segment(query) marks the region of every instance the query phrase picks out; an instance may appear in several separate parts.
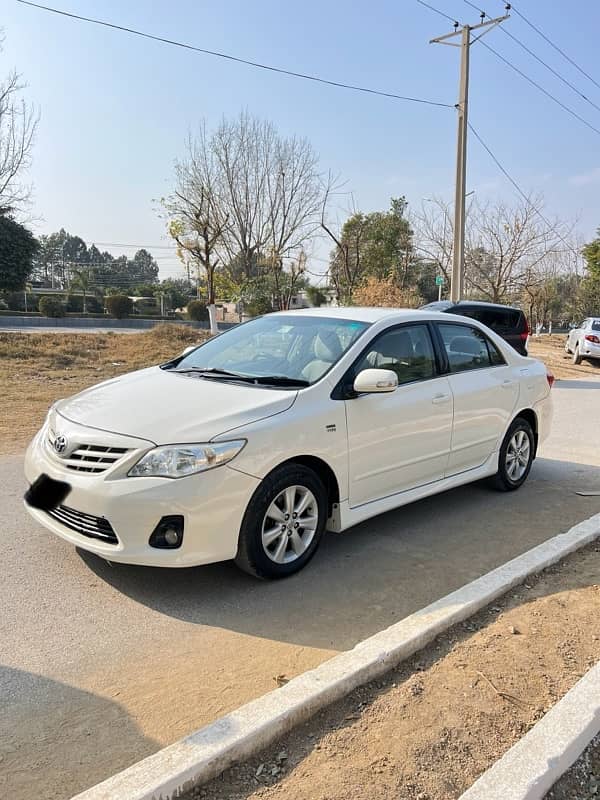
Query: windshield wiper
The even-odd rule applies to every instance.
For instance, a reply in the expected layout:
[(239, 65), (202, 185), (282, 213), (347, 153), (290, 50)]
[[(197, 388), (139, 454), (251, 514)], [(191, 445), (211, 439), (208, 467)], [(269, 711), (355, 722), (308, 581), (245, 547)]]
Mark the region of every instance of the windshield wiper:
[(255, 381), (260, 384), (266, 384), (278, 386), (302, 387), (306, 387), (310, 385), (309, 381), (302, 379), (293, 378), (281, 375), (273, 375), (271, 376), (256, 376)]
[(193, 373), (211, 378), (212, 377), (224, 379), (239, 380), (260, 385), (268, 385), (298, 387), (302, 388), (310, 385), (308, 381), (301, 379), (292, 378), (284, 375), (259, 376), (255, 376), (233, 372), (216, 368), (188, 367), (189, 368), (176, 369), (170, 370), (174, 372), (185, 373)]
[(176, 369), (171, 371), (182, 373), (190, 373), (205, 374), (209, 376), (213, 375), (217, 377), (229, 378), (243, 380), (253, 381), (255, 377), (216, 368), (196, 367), (186, 367), (188, 368)]

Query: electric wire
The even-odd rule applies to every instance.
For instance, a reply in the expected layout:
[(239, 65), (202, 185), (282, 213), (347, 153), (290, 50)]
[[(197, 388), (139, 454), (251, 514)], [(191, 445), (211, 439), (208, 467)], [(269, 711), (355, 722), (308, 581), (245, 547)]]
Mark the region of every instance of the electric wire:
[(435, 101), (398, 94), (382, 90), (359, 86), (338, 81), (329, 80), (316, 75), (307, 74), (257, 62), (222, 52), (202, 48), (182, 42), (102, 20), (72, 13), (26, 0), (16, 0), (21, 4), (76, 20), (109, 28), (144, 38), (249, 66), (260, 69), (349, 90), (395, 99), (439, 107), (454, 108), (452, 104)]

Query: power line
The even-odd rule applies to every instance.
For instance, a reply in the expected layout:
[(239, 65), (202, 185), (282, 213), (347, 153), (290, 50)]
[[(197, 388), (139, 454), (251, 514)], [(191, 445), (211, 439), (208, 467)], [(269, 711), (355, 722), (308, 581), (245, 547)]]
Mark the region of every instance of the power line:
[(556, 228), (542, 213), (536, 206), (532, 204), (530, 199), (516, 181), (502, 164), (471, 123), (469, 121), (468, 125), (470, 130), (491, 158), (498, 168), (509, 181), (525, 201), (545, 223), (549, 230), (553, 232), (565, 246), (569, 252), (573, 253), (578, 258), (579, 254), (575, 248), (566, 241)]
[(429, 4), (423, 0), (416, 0), (419, 4), (425, 7), (442, 17), (448, 20), (453, 23), (457, 23), (457, 20), (438, 9)]
[(518, 16), (552, 47), (560, 54), (585, 77), (593, 83), (596, 87), (600, 89), (600, 84), (589, 74), (584, 70), (557, 45), (547, 36), (533, 23), (512, 5), (512, 9), (517, 16)]
[[(541, 64), (563, 83), (589, 104), (600, 112), (600, 107), (579, 90), (579, 89), (533, 51), (523, 42), (517, 37), (504, 27), (501, 27), (502, 32), (514, 41), (526, 52)], [(462, 0), (469, 6), (490, 18), (488, 14), (469, 0)]]
[(128, 33), (144, 38), (231, 61), (260, 69), (349, 90), (423, 104), (441, 107), (454, 108), (452, 104), (445, 103), (396, 94), (391, 92), (334, 81), (317, 76), (298, 72), (253, 61), (222, 52), (210, 50), (116, 24), (93, 18), (86, 17), (25, 0), (16, 0), (21, 4), (80, 21), (102, 26)]
[(486, 42), (481, 41), (481, 45), (487, 49), (508, 66), (563, 109), (590, 129), (600, 135), (600, 130), (563, 103), (551, 93), (534, 80), (527, 75), (506, 58), (499, 53)]

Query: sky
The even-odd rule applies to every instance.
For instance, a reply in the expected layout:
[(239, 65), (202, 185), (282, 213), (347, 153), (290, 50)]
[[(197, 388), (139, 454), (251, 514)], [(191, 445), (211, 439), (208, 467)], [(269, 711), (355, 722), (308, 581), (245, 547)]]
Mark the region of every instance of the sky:
[[(321, 168), (341, 175), (356, 207), (366, 212), (387, 207), (391, 196), (405, 195), (413, 209), (432, 196), (452, 201), (456, 142), (456, 110), (364, 94), (284, 76), (51, 14), (10, 0), (3, 0), (0, 22), (6, 39), (0, 57), (0, 77), (15, 67), (27, 82), (25, 97), (39, 109), (41, 118), (29, 176), (34, 188), (33, 223), (37, 234), (64, 229), (116, 254), (146, 246), (158, 259), (162, 277), (181, 277), (184, 271), (169, 243), (157, 204), (172, 189), (174, 160), (184, 154), (185, 137), (205, 119), (208, 129), (243, 110), (273, 122), (282, 134), (306, 136), (320, 155)], [(428, 42), (452, 29), (452, 23), (412, 0), (377, 0), (373, 4), (316, 0), (292, 4), (274, 0), (223, 0), (219, 3), (187, 0), (45, 0), (56, 8), (249, 59), (331, 79), (450, 104), (457, 101), (460, 50)], [(525, 192), (542, 192), (547, 217), (575, 220), (582, 240), (589, 239), (600, 224), (600, 135), (567, 113), (477, 43), (471, 48), (470, 122)], [(516, 6), (600, 84), (597, 50), (600, 4), (595, 0), (574, 0), (568, 4), (545, 0), (520, 0)], [(600, 130), (600, 111), (571, 91), (498, 28), (487, 35), (486, 42), (588, 122)], [(516, 192), (473, 136), (469, 140), (468, 187), (482, 200), (516, 201)], [(600, 90), (559, 55), (515, 14), (504, 25), (600, 108)], [(479, 14), (462, 0), (429, 0), (433, 6), (465, 23), (477, 24)], [(492, 16), (504, 13), (502, 0), (486, 0), (485, 10)], [(324, 241), (314, 248), (315, 259), (327, 257), (328, 245)], [(322, 273), (326, 262), (315, 260), (312, 271)], [(349, 200), (340, 198), (340, 220)]]

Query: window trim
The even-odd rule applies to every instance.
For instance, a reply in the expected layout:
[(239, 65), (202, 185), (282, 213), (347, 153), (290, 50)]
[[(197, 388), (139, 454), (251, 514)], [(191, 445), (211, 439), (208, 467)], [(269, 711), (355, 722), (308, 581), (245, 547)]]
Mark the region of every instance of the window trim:
[(344, 373), (329, 396), (334, 400), (348, 400), (357, 398), (362, 395), (355, 392), (351, 385), (349, 387), (349, 377), (353, 374), (352, 385), (356, 377), (355, 370), (357, 365), (372, 348), (375, 343), (385, 335), (391, 332), (411, 326), (427, 327), (433, 352), (434, 360), (434, 374), (427, 378), (421, 378), (398, 385), (398, 389), (438, 378), (443, 375), (443, 364), (440, 360), (440, 350), (436, 338), (437, 332), (434, 330), (432, 320), (412, 320), (388, 326), (373, 337), (363, 348)]
[[(446, 375), (456, 375), (478, 371), (484, 369), (492, 369), (500, 367), (504, 367), (508, 365), (504, 354), (489, 337), (485, 331), (478, 327), (467, 322), (451, 320), (447, 322), (440, 320), (436, 320), (433, 324), (435, 331), (437, 345), (440, 351), (441, 360), (443, 361)], [(454, 372), (450, 369), (450, 365), (446, 348), (443, 337), (439, 328), (442, 325), (446, 326), (451, 325), (477, 331), (484, 338), (488, 352), (489, 364), (476, 367), (466, 370), (462, 370)], [(490, 345), (500, 354), (503, 363), (495, 364), (491, 363)]]

